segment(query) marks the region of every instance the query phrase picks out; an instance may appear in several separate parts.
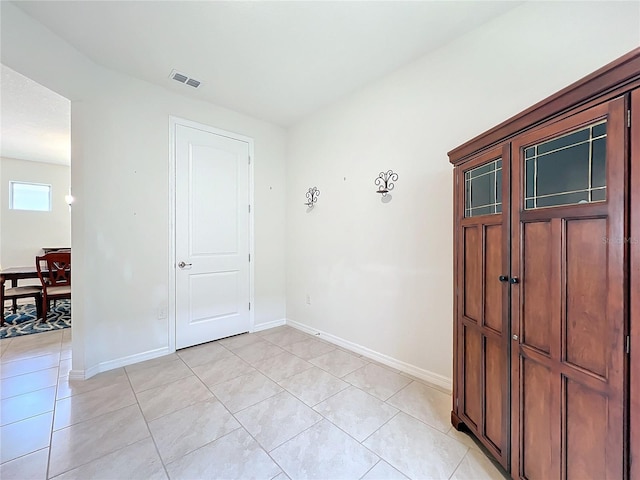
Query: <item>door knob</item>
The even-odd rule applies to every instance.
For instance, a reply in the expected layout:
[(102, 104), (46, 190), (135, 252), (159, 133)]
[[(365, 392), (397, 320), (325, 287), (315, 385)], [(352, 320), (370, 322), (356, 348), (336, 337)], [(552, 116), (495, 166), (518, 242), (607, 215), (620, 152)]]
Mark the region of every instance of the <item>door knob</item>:
[(519, 282), (519, 278), (517, 277), (513, 277), (510, 279), (510, 283), (513, 284), (518, 284)]
[(519, 336), (515, 334), (512, 336), (513, 340), (518, 340), (519, 337), (517, 337)]
[(507, 275), (501, 275), (498, 277), (500, 282), (508, 282), (509, 278)]
[(181, 261), (178, 265), (179, 268), (183, 269), (187, 266), (192, 266), (192, 263), (186, 263), (183, 261)]

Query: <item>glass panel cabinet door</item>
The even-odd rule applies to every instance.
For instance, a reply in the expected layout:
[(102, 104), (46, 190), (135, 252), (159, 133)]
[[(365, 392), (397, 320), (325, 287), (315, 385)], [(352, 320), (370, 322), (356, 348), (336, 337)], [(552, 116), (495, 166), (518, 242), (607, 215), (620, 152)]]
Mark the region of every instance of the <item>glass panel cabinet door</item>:
[(591, 203), (606, 200), (606, 159), (607, 121), (603, 120), (596, 123), (542, 142), (524, 148), (525, 166), (525, 209), (531, 209), (564, 205)]
[(509, 185), (504, 185), (503, 178), (509, 178), (509, 146), (499, 146), (481, 154), (456, 169), (457, 188), (456, 207), (456, 262), (457, 266), (456, 283), (456, 356), (459, 391), (454, 392), (454, 414), (460, 422), (467, 425), (503, 466), (507, 468), (508, 424), (508, 343), (508, 288), (504, 279), (508, 272), (508, 212), (503, 212), (503, 192), (508, 192)]
[(549, 123), (515, 137), (512, 142), (511, 231), (511, 360), (512, 380), (511, 429), (512, 475), (516, 478), (591, 478), (614, 479), (623, 478), (624, 452), (624, 361), (625, 247), (624, 242), (627, 196), (625, 174), (628, 170), (625, 98), (618, 98), (555, 122)]
[(465, 217), (472, 217), (480, 215), (502, 213), (502, 158), (499, 158), (483, 165), (467, 170), (464, 175), (465, 181)]

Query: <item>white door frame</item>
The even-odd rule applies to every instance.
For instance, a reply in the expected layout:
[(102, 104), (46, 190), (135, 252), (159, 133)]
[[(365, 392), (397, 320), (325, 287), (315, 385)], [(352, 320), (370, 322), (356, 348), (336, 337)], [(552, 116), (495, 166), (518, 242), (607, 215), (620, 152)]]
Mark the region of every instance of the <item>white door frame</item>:
[(255, 266), (254, 243), (254, 144), (253, 138), (224, 130), (197, 122), (170, 115), (169, 122), (169, 241), (168, 276), (169, 280), (168, 287), (168, 346), (169, 352), (175, 352), (176, 316), (176, 221), (176, 153), (175, 149), (176, 141), (176, 127), (180, 125), (200, 130), (247, 143), (249, 147), (249, 205), (251, 206), (249, 214), (249, 250), (251, 257), (249, 268), (249, 292), (251, 307), (249, 311), (250, 331), (253, 331), (255, 322), (254, 293)]

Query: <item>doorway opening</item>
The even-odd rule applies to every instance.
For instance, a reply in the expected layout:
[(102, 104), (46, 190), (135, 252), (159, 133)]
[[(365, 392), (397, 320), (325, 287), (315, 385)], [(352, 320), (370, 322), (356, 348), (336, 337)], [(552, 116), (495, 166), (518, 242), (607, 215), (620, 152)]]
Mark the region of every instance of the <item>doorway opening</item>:
[[(0, 274), (4, 280), (0, 290), (4, 325), (0, 329), (0, 340), (7, 344), (11, 339), (44, 333), (48, 334), (63, 330), (60, 334), (68, 348), (64, 355), (71, 358), (71, 314), (70, 285), (68, 295), (48, 299), (48, 309), (43, 309), (43, 290), (36, 266), (36, 257), (55, 251), (68, 253), (71, 249), (71, 148), (70, 131), (71, 101), (4, 65), (0, 65), (2, 80), (2, 112), (0, 164)], [(46, 321), (42, 321), (43, 312), (48, 310)]]

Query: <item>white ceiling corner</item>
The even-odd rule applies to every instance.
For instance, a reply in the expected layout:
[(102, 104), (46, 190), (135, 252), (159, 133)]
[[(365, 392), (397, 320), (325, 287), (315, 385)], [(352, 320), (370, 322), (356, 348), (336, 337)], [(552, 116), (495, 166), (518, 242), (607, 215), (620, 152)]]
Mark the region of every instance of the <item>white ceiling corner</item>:
[[(29, 1), (15, 2), (16, 6), (63, 38), (98, 64), (192, 97), (207, 101), (283, 126), (289, 126), (315, 111), (445, 44), (522, 3), (517, 1), (189, 1)], [(167, 78), (173, 68), (202, 82), (197, 90)]]

